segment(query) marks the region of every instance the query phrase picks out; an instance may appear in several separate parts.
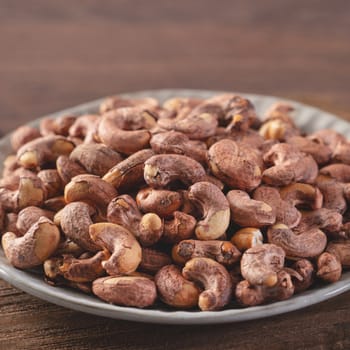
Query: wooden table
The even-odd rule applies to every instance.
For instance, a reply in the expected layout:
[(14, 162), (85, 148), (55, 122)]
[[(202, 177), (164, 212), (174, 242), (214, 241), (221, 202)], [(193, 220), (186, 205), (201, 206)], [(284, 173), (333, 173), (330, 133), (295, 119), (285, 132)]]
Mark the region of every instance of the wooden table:
[[(125, 1), (65, 0), (50, 2), (43, 0), (0, 0), (0, 129), (3, 134), (27, 121), (50, 112), (113, 93), (165, 87), (218, 89), (277, 95), (309, 103), (338, 114), (342, 117), (350, 120), (349, 84), (350, 80), (350, 2), (345, 0), (321, 1), (270, 0), (260, 1), (158, 1), (154, 0), (129, 2)], [(252, 349), (350, 349), (350, 293), (300, 311), (258, 321), (216, 326), (157, 326), (111, 320), (75, 312), (46, 303), (23, 293), (0, 281), (0, 349), (230, 349), (234, 347)]]

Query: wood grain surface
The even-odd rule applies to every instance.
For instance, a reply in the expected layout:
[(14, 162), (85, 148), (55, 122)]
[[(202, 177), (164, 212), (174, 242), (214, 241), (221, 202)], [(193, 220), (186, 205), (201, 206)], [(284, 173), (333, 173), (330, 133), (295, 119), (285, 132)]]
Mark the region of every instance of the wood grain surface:
[[(75, 0), (46, 1), (42, 0), (0, 0), (0, 132), (5, 133), (25, 122), (51, 112), (114, 93), (156, 88), (191, 88), (227, 90), (276, 95), (316, 105), (350, 121), (350, 2), (345, 0), (324, 1), (320, 0), (211, 1), (177, 0), (119, 1)], [(201, 327), (150, 325), (105, 319), (72, 311), (46, 303), (23, 293), (0, 281), (0, 349), (277, 349), (350, 349), (350, 292), (307, 309), (267, 319), (244, 323)]]

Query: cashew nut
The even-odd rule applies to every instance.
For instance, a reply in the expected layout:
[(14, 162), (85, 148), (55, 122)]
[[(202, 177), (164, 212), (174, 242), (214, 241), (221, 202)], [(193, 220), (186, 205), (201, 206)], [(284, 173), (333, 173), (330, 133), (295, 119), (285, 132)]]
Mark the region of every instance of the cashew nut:
[(139, 266), (140, 270), (151, 274), (152, 275), (157, 273), (163, 266), (170, 265), (172, 261), (169, 255), (159, 250), (148, 248), (142, 248), (142, 260)]
[(216, 240), (212, 241), (186, 240), (183, 240), (173, 247), (172, 252), (172, 256), (174, 261), (180, 264), (185, 264), (189, 260), (193, 258), (201, 257), (210, 258), (224, 265), (231, 265), (238, 261), (241, 256), (241, 254), (237, 248), (231, 243), (227, 241), (220, 241)]
[(156, 214), (161, 217), (167, 217), (171, 215), (175, 211), (179, 209), (182, 204), (182, 197), (180, 193), (174, 191), (164, 190), (158, 190), (151, 188), (144, 188), (139, 191), (136, 197), (136, 201), (139, 208), (142, 212), (146, 213), (151, 212)]
[(297, 279), (293, 282), (295, 289), (295, 293), (298, 293), (303, 291), (309, 288), (314, 282), (314, 269), (313, 265), (309, 260), (305, 259), (301, 259), (297, 261), (292, 265), (292, 269), (296, 271), (301, 277), (303, 279), (299, 280)]
[(89, 230), (91, 239), (103, 249), (107, 249), (112, 255), (107, 261), (102, 262), (102, 265), (109, 275), (114, 275), (127, 274), (136, 271), (136, 270), (141, 262), (142, 256), (142, 251), (141, 247), (133, 235), (128, 230), (121, 226), (110, 223), (98, 223), (90, 226)]
[(319, 170), (321, 175), (329, 176), (337, 181), (344, 183), (345, 182), (350, 182), (350, 165), (346, 164), (338, 163), (340, 164), (333, 164), (326, 166)]
[(231, 219), (236, 223), (241, 226), (246, 227), (260, 227), (267, 226), (273, 224), (276, 220), (276, 216), (275, 212), (271, 206), (261, 201), (257, 201), (250, 198), (246, 192), (238, 190), (232, 190), (227, 193), (227, 199), (229, 203), (231, 211)]
[(132, 188), (140, 183), (144, 181), (144, 163), (155, 154), (151, 149), (146, 149), (135, 153), (119, 163), (108, 172), (104, 175), (103, 180), (113, 185), (117, 189), (123, 191)]
[(41, 136), (40, 131), (36, 128), (29, 126), (25, 125), (18, 128), (12, 133), (11, 138), (11, 143), (13, 150), (17, 152), (21, 147), (31, 141), (40, 137)]
[(273, 209), (276, 214), (276, 222), (283, 223), (289, 227), (293, 228), (298, 225), (301, 219), (301, 214), (292, 204), (281, 199), (278, 189), (272, 187), (266, 186), (260, 186), (254, 191), (253, 195), (253, 199), (259, 201), (263, 202), (269, 205)]
[(45, 217), (41, 217), (25, 234), (23, 237), (17, 238), (16, 234), (12, 232), (5, 233), (2, 238), (2, 245), (5, 255), (11, 264), (17, 268), (26, 269), (41, 265), (47, 259), (54, 253), (58, 246), (60, 238), (60, 232), (54, 223)]
[(200, 289), (192, 282), (187, 280), (183, 277), (179, 268), (174, 265), (168, 265), (161, 268), (158, 272), (155, 277), (155, 281), (159, 295), (162, 301), (168, 305), (175, 307), (175, 308), (188, 309), (195, 307), (198, 303), (200, 293)]
[(179, 180), (186, 185), (190, 185), (203, 179), (206, 175), (205, 171), (201, 164), (193, 159), (186, 156), (170, 154), (168, 155), (154, 155), (145, 162), (144, 173), (144, 179), (149, 186), (156, 188), (161, 188), (166, 186), (175, 181)]
[(244, 251), (255, 246), (263, 244), (263, 236), (261, 232), (258, 228), (251, 227), (247, 227), (241, 229), (234, 233), (234, 234), (231, 239), (231, 241), (240, 251)]
[(279, 143), (272, 146), (268, 152), (264, 154), (264, 160), (265, 164), (272, 167), (265, 170), (262, 175), (262, 180), (267, 184), (278, 186), (285, 186), (293, 182), (313, 183), (318, 175), (318, 167), (316, 162), (311, 156), (301, 152), (292, 145), (284, 143)]
[(89, 232), (89, 228), (93, 223), (91, 218), (95, 213), (95, 209), (86, 203), (82, 202), (76, 202), (67, 204), (61, 212), (59, 212), (60, 218), (60, 225), (63, 231), (67, 237), (80, 246), (86, 250), (89, 251), (95, 252), (100, 249), (99, 245), (96, 245), (90, 237)]
[(148, 278), (135, 276), (110, 277), (97, 278), (93, 283), (92, 291), (99, 298), (109, 303), (124, 306), (143, 308), (153, 305), (156, 299), (157, 295), (156, 287), (154, 282)]
[(221, 309), (227, 305), (230, 301), (232, 296), (232, 281), (228, 272), (224, 267), (224, 266), (213, 260), (208, 258), (193, 258), (187, 262), (182, 271), (183, 276), (187, 279), (203, 286), (204, 290), (199, 296), (198, 305), (202, 311), (212, 311)]
[(38, 178), (42, 181), (43, 187), (45, 191), (47, 199), (51, 198), (56, 197), (62, 194), (62, 190), (63, 186), (61, 178), (57, 170), (53, 169), (49, 169), (45, 170), (42, 170), (37, 174)]
[(101, 116), (97, 115), (88, 114), (86, 115), (79, 116), (69, 129), (69, 136), (75, 138), (79, 138), (84, 140), (84, 143), (94, 143), (97, 131), (97, 125), (100, 119), (100, 117)]
[(42, 136), (47, 136), (53, 134), (65, 136), (68, 136), (69, 131), (70, 127), (74, 124), (77, 118), (76, 116), (70, 115), (64, 115), (55, 119), (47, 118), (42, 119), (40, 125), (40, 131)]
[(41, 166), (47, 163), (55, 162), (60, 155), (66, 155), (70, 154), (75, 147), (73, 143), (64, 137), (60, 136), (53, 135), (49, 135), (49, 136), (37, 138), (29, 142), (24, 145), (18, 150), (17, 155), (18, 163), (25, 168), (36, 168)]
[(188, 239), (192, 237), (197, 223), (196, 219), (192, 216), (180, 211), (176, 211), (172, 214), (174, 218), (172, 220), (164, 221), (164, 230), (162, 238), (162, 241), (166, 243), (177, 243), (183, 240)]
[(136, 98), (138, 99), (123, 98), (119, 96), (110, 96), (103, 101), (100, 106), (100, 114), (103, 114), (111, 110), (113, 110), (126, 107), (133, 107), (137, 106), (141, 108), (147, 109), (151, 109), (151, 110), (155, 109), (160, 106), (159, 105), (157, 100), (153, 98)]
[(122, 161), (122, 157), (118, 153), (107, 147), (101, 144), (81, 144), (74, 149), (70, 155), (70, 159), (85, 168), (88, 173), (99, 176), (104, 176), (109, 170)]
[(284, 266), (285, 253), (282, 248), (274, 244), (261, 244), (248, 249), (243, 253), (241, 261), (241, 273), (244, 279), (248, 281), (252, 285), (261, 285), (269, 287), (275, 286), (278, 282), (278, 278), (277, 274)]
[(268, 242), (276, 245), (282, 247), (288, 258), (310, 258), (315, 257), (322, 253), (325, 249), (327, 244), (327, 237), (322, 231), (317, 228), (310, 228), (308, 231), (304, 231), (298, 235), (296, 234), (284, 224), (276, 224), (268, 228), (267, 232)]
[(198, 182), (190, 187), (188, 196), (191, 201), (199, 208), (203, 216), (202, 220), (197, 223), (195, 233), (198, 239), (203, 240), (210, 240), (217, 239), (225, 233), (230, 223), (230, 211), (229, 204), (225, 196), (218, 187), (208, 182)]
[(73, 161), (67, 156), (59, 156), (56, 162), (57, 171), (64, 185), (68, 184), (72, 179), (73, 178), (77, 176), (82, 174), (86, 174), (86, 170), (80, 165), (77, 163)]
[(263, 164), (261, 155), (259, 151), (251, 149), (248, 145), (240, 144), (228, 139), (224, 139), (211, 146), (208, 153), (208, 159), (210, 168), (213, 174), (231, 188), (237, 188), (248, 192), (259, 186), (263, 168)]
[(326, 282), (333, 283), (339, 280), (341, 276), (342, 271), (342, 267), (341, 263), (338, 258), (334, 255), (328, 252), (324, 252), (318, 257), (317, 262), (317, 277), (321, 279)]
[(85, 175), (79, 175), (73, 178), (70, 183), (67, 184), (65, 188), (64, 194), (66, 202), (69, 203), (79, 201), (89, 202), (88, 203), (102, 208), (106, 208), (112, 199), (116, 197), (117, 193), (114, 187), (110, 184), (97, 176), (84, 174)]
[(54, 212), (42, 209), (37, 207), (31, 206), (25, 208), (18, 213), (17, 221), (16, 225), (18, 230), (22, 235), (26, 233), (30, 228), (33, 225), (41, 218), (39, 217), (45, 217), (51, 220), (53, 220), (54, 214)]
[(188, 136), (180, 132), (174, 131), (168, 131), (153, 135), (150, 141), (150, 145), (155, 152), (161, 154), (178, 154), (187, 156), (192, 158), (200, 163), (206, 163), (206, 158), (207, 148), (205, 142), (190, 140)]
[(279, 301), (287, 299), (291, 297), (294, 293), (294, 286), (292, 282), (291, 276), (284, 270), (277, 271), (276, 278), (277, 280), (275, 285), (271, 287), (266, 286), (262, 285), (252, 285), (246, 280), (242, 281), (237, 285), (236, 290), (236, 298), (239, 303), (245, 306), (254, 306), (262, 304), (271, 301)]

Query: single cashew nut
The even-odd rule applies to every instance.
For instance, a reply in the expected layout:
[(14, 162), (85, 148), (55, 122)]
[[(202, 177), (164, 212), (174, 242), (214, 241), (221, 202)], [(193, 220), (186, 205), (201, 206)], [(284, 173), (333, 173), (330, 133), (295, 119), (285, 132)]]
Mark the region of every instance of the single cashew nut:
[(241, 252), (253, 247), (263, 244), (263, 236), (261, 232), (258, 228), (251, 227), (247, 227), (239, 230), (234, 233), (231, 239), (231, 241)]
[(102, 248), (108, 250), (112, 254), (110, 258), (102, 263), (102, 265), (109, 275), (114, 275), (127, 274), (136, 271), (136, 270), (141, 262), (142, 256), (142, 251), (141, 247), (134, 236), (126, 229), (118, 225), (110, 223), (98, 223), (90, 226), (89, 230), (91, 239)]
[(102, 262), (109, 259), (110, 255), (107, 251), (98, 251), (94, 256), (87, 258), (80, 258), (78, 259), (71, 255), (64, 255), (62, 263), (59, 268), (60, 273), (62, 274), (65, 279), (75, 282), (88, 282), (93, 281), (105, 274), (105, 270), (102, 266)]
[(314, 268), (312, 263), (307, 259), (299, 259), (301, 260), (298, 260), (292, 265), (292, 269), (296, 271), (302, 278), (302, 280), (297, 280), (293, 281), (293, 282), (295, 289), (295, 293), (298, 293), (303, 291), (309, 288), (314, 282)]
[(273, 244), (263, 244), (248, 249), (243, 253), (241, 261), (241, 273), (244, 279), (248, 281), (252, 285), (263, 285), (269, 287), (273, 287), (278, 281), (277, 273), (282, 269), (284, 265), (285, 253), (283, 249)]
[(46, 195), (47, 199), (51, 198), (56, 197), (62, 194), (62, 190), (63, 186), (61, 178), (57, 170), (53, 169), (48, 169), (46, 170), (41, 170), (37, 175), (39, 179), (41, 179)]
[(260, 185), (263, 167), (262, 156), (258, 150), (251, 149), (248, 145), (243, 144), (239, 144), (232, 140), (224, 139), (217, 142), (211, 146), (208, 152), (208, 159), (210, 168), (213, 174), (231, 188), (237, 188), (249, 192)]
[(250, 198), (246, 192), (238, 190), (232, 190), (227, 193), (227, 199), (229, 203), (231, 211), (231, 218), (234, 222), (243, 227), (261, 227), (271, 225), (276, 222), (276, 216), (275, 212), (271, 206), (261, 201), (257, 201)]
[(146, 149), (135, 153), (119, 163), (114, 167), (107, 172), (103, 178), (103, 180), (109, 183), (119, 190), (124, 191), (128, 189), (133, 188), (144, 181), (144, 163), (155, 154), (151, 149)]
[(317, 259), (317, 277), (321, 279), (326, 282), (331, 283), (337, 282), (341, 277), (342, 271), (342, 265), (338, 258), (334, 255), (328, 252), (323, 252)]
[(279, 143), (272, 146), (268, 152), (264, 156), (264, 161), (266, 165), (273, 165), (264, 171), (262, 177), (262, 182), (275, 186), (285, 186), (293, 182), (298, 182), (313, 183), (318, 175), (318, 167), (316, 162), (311, 156), (299, 151), (300, 150), (289, 144), (283, 143)]
[(142, 98), (125, 98), (118, 96), (110, 96), (103, 101), (100, 106), (100, 114), (103, 114), (111, 110), (127, 107), (133, 107), (137, 106), (146, 110), (150, 109), (151, 110), (158, 108), (159, 104), (157, 100), (153, 98), (148, 97)]
[(183, 203), (181, 194), (177, 192), (173, 191), (165, 190), (158, 190), (151, 188), (144, 188), (139, 191), (136, 197), (136, 201), (139, 208), (142, 212), (147, 213), (151, 212), (156, 214), (161, 217), (167, 217), (171, 215), (175, 211), (179, 209)]
[(29, 142), (24, 145), (18, 150), (17, 155), (18, 163), (25, 168), (36, 168), (41, 166), (47, 163), (55, 162), (60, 155), (66, 155), (70, 154), (75, 147), (73, 143), (64, 137), (60, 136), (52, 135), (48, 135), (50, 136), (41, 137)]
[(188, 239), (192, 237), (197, 223), (196, 219), (192, 216), (183, 212), (179, 211), (174, 211), (172, 220), (164, 221), (164, 230), (162, 238), (162, 241), (166, 243), (177, 243), (183, 240)]
[(110, 184), (97, 176), (84, 174), (85, 175), (79, 175), (73, 178), (70, 183), (67, 184), (65, 188), (65, 193), (64, 193), (66, 202), (68, 203), (80, 201), (88, 202), (89, 204), (96, 205), (102, 208), (106, 208), (112, 199), (116, 197), (117, 193), (114, 187)]
[(99, 176), (104, 176), (109, 170), (122, 161), (121, 155), (109, 148), (101, 144), (81, 144), (74, 149), (70, 155), (70, 159), (85, 168), (88, 173)]
[(245, 306), (254, 306), (273, 301), (279, 301), (287, 299), (291, 297), (294, 293), (294, 286), (290, 274), (283, 270), (277, 272), (276, 276), (277, 280), (276, 284), (274, 286), (270, 287), (262, 285), (252, 285), (246, 280), (239, 282), (236, 288), (236, 298), (239, 303)]
[(217, 239), (225, 233), (230, 223), (230, 211), (229, 204), (225, 196), (218, 187), (208, 182), (197, 182), (189, 188), (189, 199), (199, 208), (203, 215), (203, 219), (197, 223), (195, 233), (198, 239), (203, 240), (210, 240)]
[(36, 128), (29, 126), (25, 125), (18, 128), (12, 133), (11, 138), (11, 144), (14, 151), (16, 152), (24, 145), (31, 141), (40, 137), (41, 136), (40, 131)]
[(69, 137), (84, 139), (84, 143), (93, 143), (95, 142), (95, 138), (97, 131), (97, 125), (101, 117), (97, 115), (88, 114), (86, 115), (79, 116), (69, 129)]
[(281, 197), (284, 201), (288, 201), (290, 203), (294, 206), (299, 207), (309, 208), (313, 210), (322, 208), (323, 200), (323, 196), (321, 192), (318, 188), (308, 184), (298, 183), (293, 183), (280, 189), (280, 193)]
[(188, 136), (183, 133), (174, 131), (169, 131), (167, 132), (163, 132), (152, 136), (150, 143), (151, 146), (154, 151), (159, 154), (178, 154), (187, 156), (192, 158), (202, 164), (206, 162), (207, 148), (205, 142), (190, 140)]
[(26, 233), (23, 237), (17, 238), (16, 234), (12, 232), (5, 233), (2, 238), (2, 245), (5, 255), (11, 264), (16, 267), (22, 269), (26, 269), (41, 265), (47, 259), (53, 254), (59, 245), (60, 233), (55, 224), (47, 218), (41, 217)]
[(54, 216), (54, 212), (42, 209), (37, 207), (31, 206), (30, 206), (23, 209), (18, 213), (17, 221), (16, 225), (19, 232), (23, 235), (29, 230), (31, 226), (35, 224), (40, 218), (41, 217), (45, 217), (51, 220), (53, 220)]
[(122, 277), (108, 277), (100, 278), (94, 281), (92, 289), (94, 294), (101, 299), (109, 303), (112, 303), (117, 305), (141, 308), (152, 306), (156, 300), (157, 294), (155, 283), (150, 278), (135, 276), (124, 276)]
[(86, 174), (87, 172), (84, 167), (83, 167), (74, 161), (73, 161), (67, 156), (59, 156), (56, 162), (57, 171), (64, 185), (66, 185), (75, 177), (82, 174)]
[(158, 272), (155, 277), (155, 281), (159, 295), (162, 301), (168, 305), (172, 306), (176, 308), (181, 308), (189, 309), (195, 307), (198, 303), (200, 293), (200, 289), (192, 282), (187, 280), (183, 277), (179, 268), (174, 265), (168, 265), (161, 268)]
[(221, 309), (230, 302), (232, 294), (232, 280), (227, 270), (220, 264), (212, 259), (204, 258), (193, 258), (187, 262), (182, 271), (183, 276), (187, 279), (199, 284), (204, 287), (204, 291), (200, 294), (198, 304), (199, 308), (203, 311), (212, 311)]
[(173, 262), (172, 261), (169, 255), (159, 250), (154, 249), (150, 248), (142, 248), (142, 260), (139, 266), (139, 270), (143, 271), (144, 272), (149, 273), (152, 275), (156, 274), (163, 266), (169, 265)]
[(263, 202), (271, 206), (276, 214), (276, 222), (283, 223), (289, 227), (293, 228), (298, 225), (301, 219), (301, 214), (292, 204), (281, 199), (278, 189), (272, 187), (266, 186), (260, 186), (254, 191), (253, 195), (253, 199)]
[(57, 222), (57, 215), (61, 216), (60, 217), (60, 225), (63, 231), (67, 237), (77, 244), (83, 248), (88, 251), (95, 252), (101, 249), (100, 248), (99, 245), (95, 244), (91, 238), (89, 234), (89, 228), (93, 223), (91, 218), (96, 212), (93, 207), (83, 202), (75, 202), (69, 204), (65, 206), (63, 210), (57, 214), (54, 221)]
[(156, 188), (162, 188), (175, 181), (178, 180), (186, 185), (190, 185), (203, 180), (206, 175), (205, 171), (201, 164), (193, 159), (186, 156), (170, 154), (168, 155), (156, 155), (150, 158), (145, 162), (144, 173), (144, 179), (149, 186)]
[(216, 240), (210, 241), (188, 240), (184, 240), (175, 245), (172, 250), (172, 256), (174, 261), (180, 264), (184, 264), (188, 261), (193, 258), (200, 257), (210, 258), (224, 265), (230, 266), (231, 265), (238, 261), (241, 256), (241, 254), (237, 248), (231, 243), (227, 241), (220, 241)]
[(268, 242), (276, 245), (283, 248), (288, 258), (310, 258), (315, 257), (319, 255), (325, 250), (327, 243), (327, 237), (322, 231), (317, 228), (312, 228), (297, 235), (289, 228), (283, 224), (276, 224), (268, 228), (267, 232)]

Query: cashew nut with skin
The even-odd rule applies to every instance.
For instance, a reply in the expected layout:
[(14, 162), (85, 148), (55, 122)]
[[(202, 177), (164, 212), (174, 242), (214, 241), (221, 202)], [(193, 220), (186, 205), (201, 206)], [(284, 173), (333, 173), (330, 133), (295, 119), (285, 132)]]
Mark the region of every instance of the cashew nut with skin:
[(103, 176), (112, 168), (123, 160), (120, 154), (105, 146), (101, 144), (81, 144), (74, 149), (70, 155), (70, 159), (75, 162), (82, 166), (88, 173), (99, 176)]
[(54, 223), (45, 217), (41, 217), (22, 237), (17, 237), (15, 233), (11, 232), (5, 233), (2, 238), (2, 245), (5, 255), (11, 264), (16, 267), (22, 269), (26, 269), (41, 265), (47, 259), (55, 252), (59, 244), (60, 238), (60, 232)]
[(332, 164), (324, 167), (320, 169), (320, 174), (322, 175), (329, 176), (342, 183), (349, 182), (350, 182), (350, 165), (346, 164), (338, 163), (340, 164)]
[(41, 166), (47, 163), (55, 162), (60, 155), (69, 155), (75, 147), (73, 143), (66, 138), (61, 136), (51, 135), (45, 137), (41, 137), (29, 142), (24, 145), (18, 150), (17, 155), (18, 163), (25, 168), (36, 168)]
[(314, 282), (314, 268), (312, 263), (307, 259), (299, 259), (301, 260), (297, 260), (292, 266), (292, 269), (296, 271), (301, 277), (303, 279), (299, 280), (297, 279), (293, 282), (295, 289), (295, 293), (298, 293), (303, 291), (309, 288)]
[(192, 158), (202, 164), (206, 162), (206, 158), (207, 148), (205, 142), (190, 140), (188, 136), (180, 132), (172, 131), (164, 132), (152, 136), (150, 143), (151, 146), (154, 151), (159, 154), (178, 154), (187, 156)]
[(76, 116), (70, 115), (64, 115), (54, 119), (50, 118), (45, 118), (41, 120), (40, 127), (40, 131), (42, 136), (46, 136), (54, 134), (58, 135), (67, 136), (68, 136), (70, 127), (74, 124), (77, 118)]
[(142, 251), (141, 247), (134, 236), (129, 231), (123, 227), (112, 223), (98, 223), (90, 226), (89, 230), (91, 239), (103, 249), (107, 249), (112, 255), (108, 260), (103, 262), (102, 265), (109, 275), (116, 275), (127, 274), (136, 271), (136, 270), (141, 262), (142, 256)]
[(279, 301), (287, 299), (291, 297), (294, 293), (294, 286), (290, 274), (283, 270), (281, 270), (276, 273), (276, 278), (277, 280), (275, 285), (271, 287), (266, 286), (262, 285), (252, 285), (246, 280), (239, 282), (236, 288), (235, 294), (237, 301), (241, 304), (245, 306), (254, 306), (273, 301)]
[(89, 234), (89, 228), (93, 223), (91, 218), (96, 212), (93, 207), (83, 202), (75, 202), (73, 203), (67, 204), (61, 212), (57, 213), (54, 221), (57, 222), (57, 215), (59, 215), (59, 223), (63, 231), (67, 237), (77, 244), (83, 248), (88, 251), (95, 252), (100, 250), (100, 246), (94, 243)]
[(174, 265), (168, 265), (161, 268), (157, 273), (155, 277), (155, 281), (159, 295), (162, 301), (166, 304), (176, 308), (182, 308), (189, 309), (194, 307), (198, 305), (199, 296), (201, 292), (199, 288), (192, 282), (185, 279), (181, 273), (180, 269)]
[(285, 186), (293, 182), (313, 183), (318, 175), (318, 167), (316, 162), (311, 156), (299, 151), (300, 150), (289, 144), (283, 143), (279, 143), (272, 146), (268, 152), (264, 154), (264, 161), (266, 165), (271, 166), (262, 173), (262, 182), (275, 186)]
[(124, 191), (128, 189), (133, 188), (144, 181), (144, 163), (155, 154), (152, 149), (145, 149), (135, 153), (119, 163), (111, 169), (104, 175), (103, 180), (113, 185), (117, 190)]
[(163, 266), (169, 265), (173, 262), (172, 261), (169, 255), (159, 250), (154, 249), (150, 248), (142, 248), (142, 260), (139, 266), (139, 270), (148, 273), (152, 275), (157, 273)]
[(318, 188), (308, 184), (298, 183), (293, 183), (280, 189), (280, 193), (282, 200), (290, 202), (294, 206), (298, 207), (309, 208), (313, 210), (322, 208), (323, 200), (323, 196), (321, 192)]
[(97, 279), (93, 283), (92, 290), (95, 295), (106, 302), (118, 305), (141, 308), (152, 306), (156, 300), (157, 294), (155, 283), (149, 278), (137, 276), (110, 276)]
[(230, 301), (232, 296), (232, 281), (230, 275), (223, 265), (209, 258), (193, 258), (187, 262), (182, 271), (183, 276), (187, 279), (203, 286), (204, 290), (199, 296), (198, 305), (202, 311), (212, 311), (221, 309), (227, 305)]
[(113, 110), (126, 107), (136, 107), (136, 106), (141, 108), (153, 110), (159, 107), (159, 104), (157, 100), (153, 98), (148, 97), (144, 98), (130, 99), (132, 98), (125, 98), (118, 96), (110, 96), (105, 99), (100, 105), (100, 114), (103, 114), (111, 110)]
[(72, 179), (73, 178), (79, 175), (86, 174), (86, 172), (85, 168), (80, 165), (74, 161), (73, 161), (67, 156), (59, 156), (56, 162), (56, 165), (57, 171), (64, 185), (67, 185)]
[(208, 160), (210, 168), (213, 174), (231, 188), (237, 188), (249, 192), (260, 185), (263, 167), (262, 157), (259, 151), (251, 149), (248, 145), (240, 144), (228, 139), (224, 139), (213, 144), (208, 151)]
[(163, 218), (169, 216), (181, 207), (182, 203), (182, 197), (180, 193), (174, 191), (164, 190), (159, 190), (151, 188), (144, 188), (139, 191), (136, 197), (136, 201), (139, 208), (142, 212), (147, 213), (152, 212)]
[(261, 227), (270, 225), (274, 224), (276, 220), (276, 216), (275, 212), (271, 206), (261, 201), (257, 201), (250, 198), (246, 192), (238, 190), (230, 190), (226, 196), (230, 206), (231, 212), (231, 218), (234, 222), (243, 227)]
[(224, 265), (231, 265), (238, 261), (241, 256), (241, 254), (237, 248), (231, 243), (227, 241), (222, 241), (216, 240), (210, 241), (188, 240), (183, 240), (173, 247), (172, 252), (172, 256), (174, 261), (180, 264), (185, 264), (189, 260), (193, 258), (200, 257), (210, 258)]
[(129, 155), (148, 147), (151, 136), (149, 129), (150, 129), (156, 125), (155, 119), (146, 111), (141, 108), (135, 107), (124, 107), (109, 111), (102, 116), (98, 127), (98, 136), (102, 142), (104, 144), (110, 148), (118, 152)]
[(145, 162), (144, 173), (144, 179), (148, 185), (154, 188), (162, 188), (177, 180), (181, 181), (183, 184), (188, 185), (201, 181), (205, 178), (206, 174), (202, 165), (193, 159), (183, 155), (178, 155), (171, 154), (167, 155), (156, 155), (150, 158)]
[(75, 138), (79, 138), (84, 140), (84, 143), (95, 143), (95, 138), (97, 130), (97, 125), (101, 117), (99, 115), (88, 114), (79, 116), (69, 129), (69, 136)]
[(325, 249), (327, 244), (327, 237), (322, 231), (317, 228), (312, 228), (297, 235), (289, 228), (286, 225), (278, 223), (270, 227), (267, 232), (268, 242), (276, 245), (281, 247), (285, 252), (287, 257), (292, 258), (311, 258), (316, 257), (322, 253)]
[(275, 286), (278, 281), (277, 273), (284, 267), (285, 254), (284, 250), (279, 246), (272, 244), (262, 244), (248, 249), (243, 253), (240, 265), (241, 265), (241, 273), (244, 279), (248, 281), (252, 285), (261, 285), (269, 287)]
[(70, 183), (66, 185), (64, 193), (66, 202), (69, 203), (79, 201), (83, 201), (88, 203), (92, 205), (95, 205), (103, 209), (107, 207), (111, 200), (117, 196), (117, 192), (113, 186), (99, 177), (92, 175), (85, 174), (83, 175), (79, 175), (73, 178)]
[(73, 256), (69, 255), (64, 255), (62, 263), (59, 268), (60, 273), (62, 274), (64, 278), (71, 281), (80, 283), (93, 281), (105, 274), (105, 270), (102, 266), (102, 262), (109, 259), (110, 255), (107, 251), (98, 251), (94, 256), (87, 258), (80, 258), (78, 259)]
[(234, 233), (231, 239), (231, 241), (241, 252), (253, 247), (263, 244), (263, 237), (262, 232), (257, 228), (251, 227), (247, 227), (239, 230)]
[(333, 254), (329, 252), (324, 252), (318, 257), (317, 262), (317, 277), (328, 283), (333, 283), (337, 281), (341, 278), (342, 270), (342, 265), (338, 258)]
[(11, 138), (11, 144), (14, 151), (16, 152), (24, 145), (31, 141), (40, 137), (41, 137), (40, 131), (36, 128), (26, 125), (18, 128), (12, 133)]
[(36, 175), (41, 179), (43, 186), (44, 190), (45, 188), (46, 197), (47, 199), (51, 198), (56, 197), (62, 194), (62, 190), (63, 186), (61, 178), (57, 170), (53, 169), (48, 169), (46, 170), (42, 170)]
[(150, 246), (159, 241), (163, 233), (163, 223), (160, 217), (154, 213), (150, 213), (142, 215), (134, 199), (128, 195), (122, 195), (113, 199), (110, 203), (107, 210), (107, 218), (109, 222), (123, 226), (131, 232), (140, 242), (144, 246)]
[(230, 211), (229, 204), (225, 196), (218, 187), (208, 182), (198, 182), (190, 187), (188, 196), (191, 201), (199, 208), (202, 213), (203, 217), (197, 224), (195, 231), (197, 238), (201, 240), (210, 240), (217, 239), (225, 233), (230, 223)]
[(267, 204), (272, 207), (276, 214), (276, 222), (283, 223), (289, 227), (293, 228), (298, 225), (301, 219), (301, 213), (290, 203), (283, 200), (282, 199), (279, 192), (276, 188), (263, 185), (259, 187), (254, 191), (253, 195), (253, 199), (259, 201), (263, 202)]
[(31, 226), (35, 224), (40, 218), (41, 217), (45, 217), (51, 220), (53, 220), (54, 216), (54, 212), (46, 210), (34, 206), (30, 206), (21, 210), (18, 214), (17, 221), (16, 225), (19, 232), (23, 235), (29, 230)]

